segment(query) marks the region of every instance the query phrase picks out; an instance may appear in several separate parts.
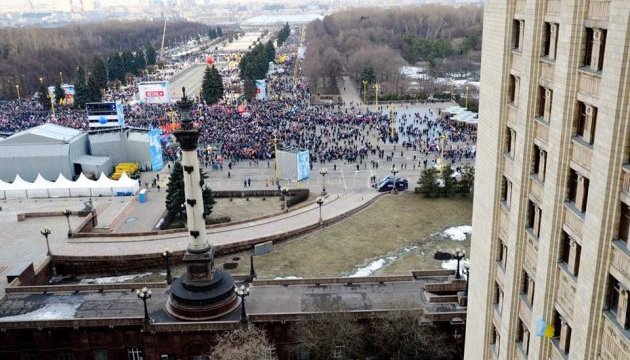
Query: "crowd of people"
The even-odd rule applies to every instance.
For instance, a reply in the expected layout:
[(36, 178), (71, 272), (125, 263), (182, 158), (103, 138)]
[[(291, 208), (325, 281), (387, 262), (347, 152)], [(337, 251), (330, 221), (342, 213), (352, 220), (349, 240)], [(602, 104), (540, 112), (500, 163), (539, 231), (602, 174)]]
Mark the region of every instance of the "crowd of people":
[[(212, 105), (196, 102), (192, 112), (200, 129), (200, 155), (207, 165), (217, 161), (253, 161), (268, 160), (273, 157), (274, 142), (284, 149), (296, 148), (310, 150), (312, 162), (326, 163), (341, 160), (366, 165), (369, 160), (374, 167), (377, 158), (384, 158), (384, 146), (386, 142), (401, 143), (404, 150), (419, 151), (420, 157), (414, 156), (414, 166), (436, 160), (440, 152), (442, 134), (446, 137), (444, 156), (454, 163), (475, 157), (476, 131), (468, 126), (448, 121), (445, 117), (428, 109), (423, 113), (406, 113), (401, 109), (395, 134), (391, 136), (391, 120), (387, 111), (372, 111), (352, 106), (348, 107), (339, 105), (310, 106), (310, 89), (300, 76), (294, 76), (298, 57), (299, 35), (295, 31), (277, 51), (285, 60), (267, 80), (269, 99), (265, 101), (253, 101), (246, 104), (232, 104), (227, 101)], [(0, 133), (13, 133), (47, 122), (51, 122), (78, 129), (87, 130), (88, 123), (85, 111), (58, 106), (54, 119), (48, 109), (43, 109), (37, 100), (31, 98), (11, 101), (0, 108)], [(168, 104), (142, 104), (130, 101), (137, 92), (136, 79), (127, 86), (108, 90), (104, 100), (111, 101), (122, 100), (125, 104), (125, 118), (127, 126), (142, 128), (160, 127), (169, 133), (173, 120), (179, 117), (176, 106)], [(164, 144), (164, 155), (168, 161), (175, 159), (178, 154), (177, 144), (167, 140)], [(226, 68), (222, 70), (223, 79), (234, 79), (238, 69)], [(162, 73), (168, 76), (168, 70)]]

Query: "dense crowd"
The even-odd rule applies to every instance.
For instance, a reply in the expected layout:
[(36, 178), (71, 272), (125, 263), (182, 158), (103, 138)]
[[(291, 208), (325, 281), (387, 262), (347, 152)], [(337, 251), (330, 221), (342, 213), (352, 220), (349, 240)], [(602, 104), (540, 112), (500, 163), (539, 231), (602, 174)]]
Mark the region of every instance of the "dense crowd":
[[(299, 35), (295, 31), (277, 52), (286, 59), (267, 80), (269, 101), (253, 101), (247, 104), (231, 104), (225, 101), (215, 105), (209, 105), (197, 102), (192, 110), (200, 129), (200, 148), (205, 150), (211, 147), (218, 151), (200, 151), (203, 161), (208, 164), (225, 159), (231, 163), (246, 160), (254, 161), (267, 160), (273, 157), (274, 141), (278, 141), (279, 147), (309, 149), (313, 162), (323, 163), (340, 160), (362, 164), (370, 159), (374, 167), (378, 159), (391, 159), (394, 154), (384, 154), (383, 145), (387, 142), (401, 143), (403, 150), (414, 150), (420, 152), (421, 158), (414, 157), (413, 167), (435, 160), (440, 152), (442, 133), (446, 138), (445, 157), (454, 163), (475, 157), (476, 132), (467, 125), (459, 125), (428, 109), (423, 113), (404, 112), (398, 117), (395, 135), (391, 139), (390, 118), (385, 111), (371, 112), (354, 107), (330, 106), (317, 107), (309, 105), (310, 89), (295, 73), (299, 41)], [(87, 130), (87, 118), (84, 111), (59, 106), (54, 117), (34, 99), (24, 99), (9, 102), (0, 108), (0, 132), (11, 133), (49, 122), (80, 129)], [(130, 101), (137, 92), (136, 80), (128, 86), (106, 91), (104, 101), (120, 100), (126, 103), (125, 118), (128, 126), (141, 128), (160, 127), (168, 132), (174, 118), (178, 118), (177, 109), (173, 105), (141, 104)], [(171, 161), (178, 155), (177, 144), (171, 141), (164, 141), (164, 156)], [(221, 71), (225, 80), (236, 78), (238, 69), (228, 68)], [(167, 70), (150, 79), (162, 79), (170, 74)]]

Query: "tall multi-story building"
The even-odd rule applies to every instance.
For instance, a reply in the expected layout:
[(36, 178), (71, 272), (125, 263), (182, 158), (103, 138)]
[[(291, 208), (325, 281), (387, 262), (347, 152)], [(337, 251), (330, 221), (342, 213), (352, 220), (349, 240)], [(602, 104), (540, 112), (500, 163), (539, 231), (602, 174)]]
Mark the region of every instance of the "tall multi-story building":
[[(630, 66), (630, 0), (485, 0), (481, 78), (480, 114), (471, 254), (471, 277), (467, 319), (466, 360), (490, 359), (630, 359), (630, 311), (629, 307), (630, 271)], [(539, 336), (539, 327), (549, 325), (548, 336)]]

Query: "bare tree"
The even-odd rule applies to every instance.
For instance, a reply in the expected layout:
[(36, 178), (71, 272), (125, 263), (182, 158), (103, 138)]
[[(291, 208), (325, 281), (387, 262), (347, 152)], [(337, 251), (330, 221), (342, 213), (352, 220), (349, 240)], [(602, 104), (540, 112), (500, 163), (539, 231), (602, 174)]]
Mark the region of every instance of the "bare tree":
[(275, 351), (274, 347), (269, 341), (264, 331), (259, 329), (252, 325), (228, 332), (220, 336), (218, 340), (218, 344), (213, 348), (209, 356), (209, 360), (231, 360), (235, 359), (244, 360), (276, 360)]

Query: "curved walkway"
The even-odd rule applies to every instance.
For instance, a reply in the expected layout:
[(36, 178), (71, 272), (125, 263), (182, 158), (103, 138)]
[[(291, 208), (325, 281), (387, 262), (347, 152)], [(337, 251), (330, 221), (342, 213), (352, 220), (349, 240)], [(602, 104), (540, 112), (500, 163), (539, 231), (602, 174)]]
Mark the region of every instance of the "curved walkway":
[[(51, 245), (54, 249), (54, 256), (111, 256), (159, 253), (168, 248), (173, 251), (184, 250), (188, 243), (188, 235), (184, 233), (147, 236), (140, 236), (131, 238), (111, 237), (103, 237), (72, 239), (58, 239)], [(207, 229), (208, 239), (213, 245), (218, 246), (242, 243), (307, 228), (319, 223), (319, 210), (317, 204), (311, 204), (297, 210), (269, 218), (217, 228)], [(330, 194), (322, 207), (322, 217), (324, 221), (335, 218), (360, 207), (376, 197), (378, 193), (344, 195)]]

